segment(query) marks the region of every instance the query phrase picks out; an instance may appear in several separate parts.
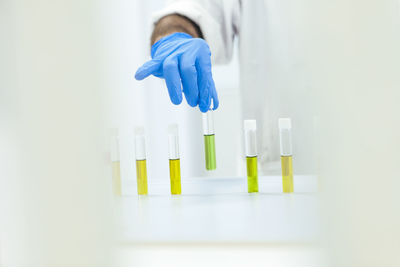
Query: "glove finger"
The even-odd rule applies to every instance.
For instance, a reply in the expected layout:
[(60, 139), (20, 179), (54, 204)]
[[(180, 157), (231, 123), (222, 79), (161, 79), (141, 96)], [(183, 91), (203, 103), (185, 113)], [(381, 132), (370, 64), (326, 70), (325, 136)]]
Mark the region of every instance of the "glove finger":
[(155, 74), (159, 72), (159, 68), (161, 67), (161, 61), (157, 60), (150, 60), (146, 62), (136, 71), (135, 75), (135, 79), (138, 80), (142, 80), (152, 74)]
[(198, 58), (198, 59), (196, 63), (196, 67), (198, 75), (197, 74), (199, 93), (199, 107), (202, 112), (207, 112), (209, 109), (211, 100), (210, 89), (213, 83), (211, 71), (211, 61), (209, 55), (203, 55)]
[(180, 57), (179, 66), (183, 89), (187, 103), (191, 106), (194, 107), (198, 105), (199, 97), (199, 93), (197, 77), (197, 72), (195, 64), (196, 60), (196, 56), (189, 53), (185, 53)]
[(169, 56), (164, 60), (163, 67), (164, 76), (168, 90), (170, 98), (173, 104), (177, 105), (181, 103), (182, 101), (182, 97), (181, 80), (178, 65), (178, 60), (176, 56)]
[(209, 91), (210, 84), (209, 79), (203, 77), (202, 81), (200, 81), (199, 86), (201, 88), (199, 91), (199, 108), (201, 112), (207, 112), (210, 108), (211, 100), (210, 89)]
[(212, 101), (212, 109), (215, 110), (217, 109), (219, 105), (219, 101), (218, 96), (213, 79), (211, 79), (212, 85), (211, 83), (210, 89), (210, 93)]

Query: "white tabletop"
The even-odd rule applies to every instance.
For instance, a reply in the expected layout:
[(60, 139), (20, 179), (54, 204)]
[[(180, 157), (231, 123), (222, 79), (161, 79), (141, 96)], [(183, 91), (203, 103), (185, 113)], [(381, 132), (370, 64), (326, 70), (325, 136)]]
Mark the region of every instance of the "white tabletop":
[(315, 241), (319, 231), (317, 180), (315, 176), (294, 176), (295, 193), (289, 194), (282, 193), (281, 176), (264, 176), (259, 178), (259, 193), (247, 194), (247, 182), (244, 177), (230, 178), (198, 178), (182, 179), (182, 196), (170, 196), (169, 182), (149, 184), (149, 196), (126, 196), (116, 199), (116, 205), (119, 216), (119, 222), (120, 238), (123, 243), (143, 243), (200, 242), (211, 243), (228, 242), (251, 243), (309, 243)]

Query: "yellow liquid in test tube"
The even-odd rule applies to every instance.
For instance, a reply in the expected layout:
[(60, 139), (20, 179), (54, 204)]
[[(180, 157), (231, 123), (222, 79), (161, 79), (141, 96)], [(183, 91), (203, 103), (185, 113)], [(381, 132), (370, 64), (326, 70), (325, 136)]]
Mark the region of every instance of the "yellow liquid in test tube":
[(147, 177), (147, 171), (146, 164), (146, 160), (136, 160), (136, 164), (137, 182), (137, 191), (139, 195), (144, 195), (148, 194)]
[(281, 157), (282, 179), (282, 189), (284, 193), (290, 193), (294, 192), (293, 176), (292, 157), (293, 153), (292, 146), (292, 142), (291, 129), (292, 127), (290, 118), (279, 118), (278, 122), (280, 135), (280, 149)]
[(120, 161), (113, 161), (112, 164), (112, 182), (114, 195), (120, 196), (122, 195), (121, 184), (121, 180), (120, 165)]
[(135, 132), (135, 149), (136, 163), (137, 185), (137, 189), (138, 195), (147, 195), (148, 193), (147, 177), (146, 156), (145, 136), (144, 127), (136, 127)]
[(121, 182), (120, 161), (119, 144), (119, 136), (117, 127), (112, 129), (110, 129), (110, 154), (112, 177), (112, 190), (114, 195), (116, 196), (120, 196), (122, 195)]
[(248, 193), (251, 193), (258, 192), (258, 180), (257, 161), (257, 157), (255, 156), (253, 157), (246, 157), (247, 169), (247, 175), (248, 189)]
[(170, 176), (171, 190), (171, 194), (175, 195), (180, 194), (181, 194), (181, 183), (180, 164), (180, 159), (170, 159), (169, 162)]
[(244, 120), (244, 128), (245, 150), (246, 157), (247, 173), (247, 177), (248, 193), (253, 193), (258, 192), (258, 181), (257, 158), (256, 132), (257, 129), (256, 120)]
[(294, 192), (293, 175), (292, 160), (292, 156), (281, 156), (282, 179), (283, 191), (285, 193), (290, 193)]

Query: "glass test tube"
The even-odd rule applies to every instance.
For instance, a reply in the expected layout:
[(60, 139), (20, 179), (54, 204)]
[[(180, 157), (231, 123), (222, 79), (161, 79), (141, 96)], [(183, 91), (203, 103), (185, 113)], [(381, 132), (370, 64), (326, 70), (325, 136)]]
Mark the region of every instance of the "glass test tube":
[(281, 162), (282, 174), (282, 184), (284, 193), (290, 193), (294, 192), (293, 176), (292, 159), (292, 149), (291, 126), (291, 118), (280, 118), (279, 121), (280, 143)]
[(144, 129), (143, 127), (139, 127), (135, 129), (135, 151), (136, 163), (137, 185), (137, 191), (139, 195), (147, 195), (148, 193), (147, 173), (146, 160), (145, 140), (144, 133)]
[(119, 138), (118, 129), (112, 129), (111, 132), (111, 153), (112, 175), (112, 186), (114, 195), (118, 196), (122, 196), (121, 183), (120, 161), (119, 140)]
[(207, 112), (202, 114), (203, 118), (202, 117), (203, 123), (203, 132), (204, 136), (205, 152), (205, 156), (206, 170), (215, 170), (216, 168), (216, 162), (215, 141), (214, 125), (213, 116), (213, 112), (214, 111), (210, 110)]
[(244, 123), (245, 150), (246, 155), (247, 175), (248, 193), (258, 192), (258, 179), (257, 160), (257, 156), (256, 133), (256, 120), (245, 120)]
[(177, 194), (181, 194), (181, 181), (180, 166), (179, 149), (178, 126), (177, 124), (171, 124), (168, 128), (169, 155), (169, 164), (170, 176), (171, 190), (171, 194), (175, 195)]

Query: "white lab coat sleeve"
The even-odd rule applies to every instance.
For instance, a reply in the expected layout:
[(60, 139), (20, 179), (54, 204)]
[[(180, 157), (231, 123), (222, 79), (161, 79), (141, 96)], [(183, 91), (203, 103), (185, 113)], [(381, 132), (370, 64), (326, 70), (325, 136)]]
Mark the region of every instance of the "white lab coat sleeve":
[(165, 8), (153, 14), (153, 18), (154, 26), (158, 20), (167, 15), (174, 14), (178, 14), (189, 18), (199, 26), (205, 39), (209, 45), (211, 50), (213, 63), (219, 64), (229, 62), (232, 57), (233, 47), (235, 35), (239, 33), (241, 0), (170, 0)]

